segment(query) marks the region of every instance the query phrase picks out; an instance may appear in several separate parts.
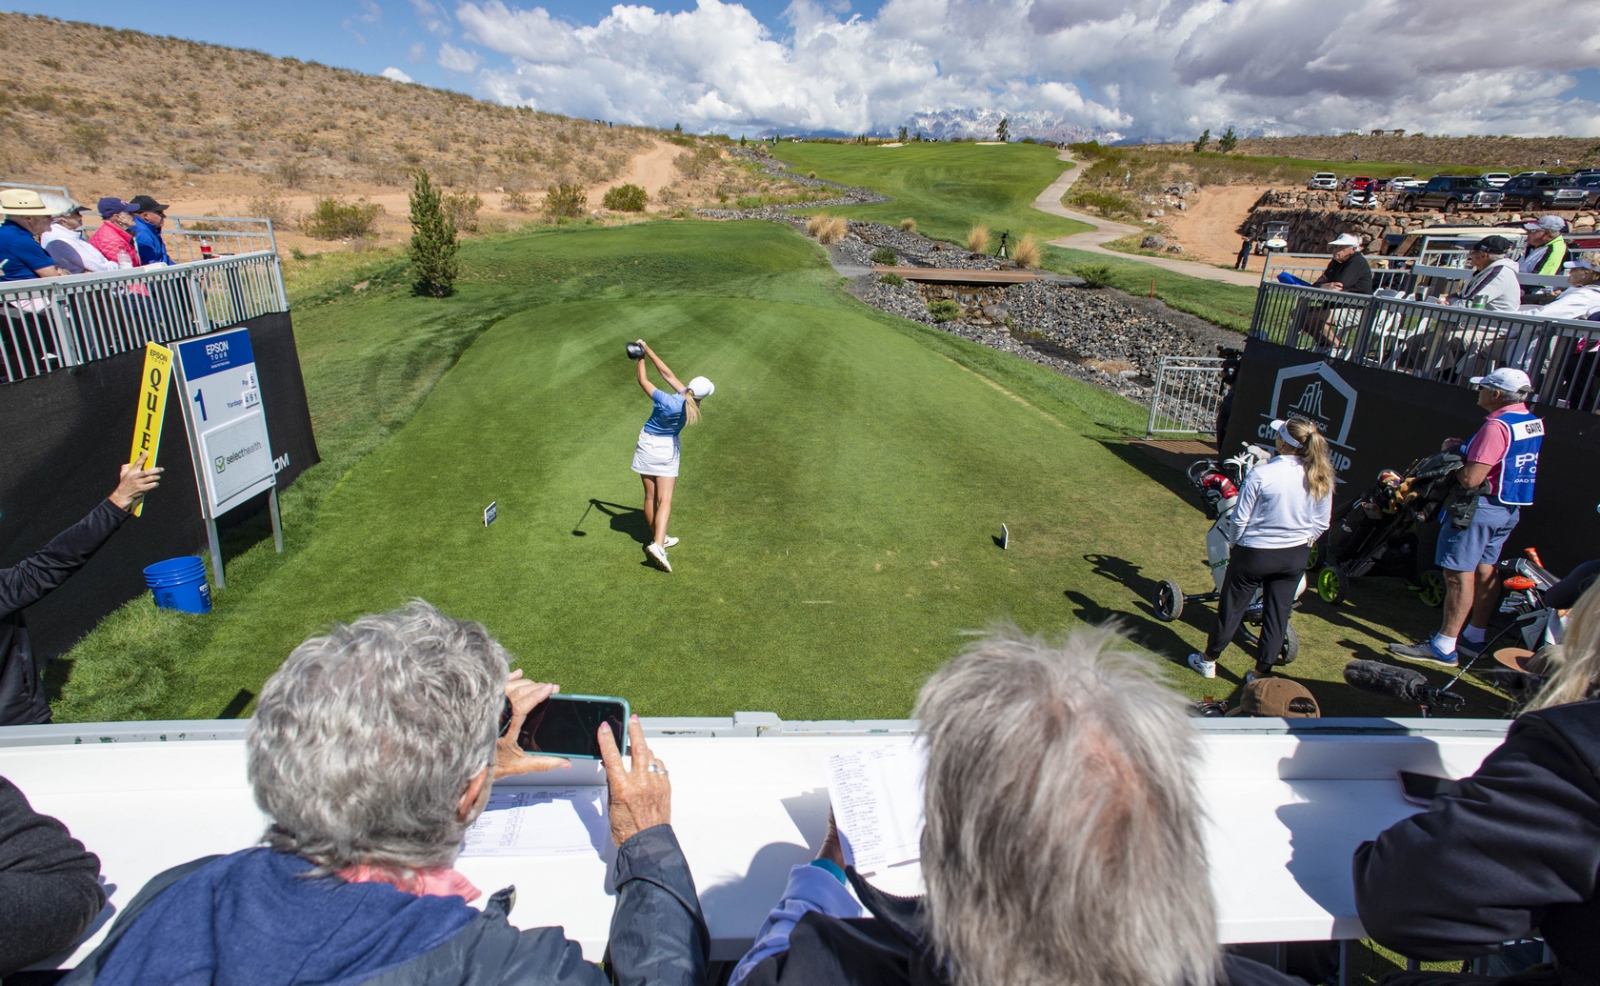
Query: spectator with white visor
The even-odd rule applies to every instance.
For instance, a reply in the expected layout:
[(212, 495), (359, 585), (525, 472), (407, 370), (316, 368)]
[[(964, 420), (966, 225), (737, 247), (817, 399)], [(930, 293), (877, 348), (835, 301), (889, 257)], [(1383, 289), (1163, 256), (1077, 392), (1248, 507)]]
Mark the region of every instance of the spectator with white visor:
[(1247, 683), (1270, 674), (1282, 649), (1297, 588), (1309, 561), (1310, 547), (1330, 525), (1334, 473), (1326, 441), (1314, 423), (1301, 417), (1271, 422), (1276, 434), (1276, 456), (1250, 472), (1242, 485), (1232, 517), (1231, 550), (1217, 615), (1204, 652), (1188, 655), (1187, 664), (1206, 679), (1216, 677), (1216, 663), (1236, 633), (1258, 590), (1262, 591), (1263, 617), (1255, 669), (1244, 676)]
[(1447, 438), (1440, 451), (1460, 451), (1466, 462), (1454, 473), (1459, 486), (1440, 508), (1441, 527), (1434, 560), (1443, 571), (1445, 594), (1441, 629), (1431, 639), (1411, 644), (1390, 644), (1391, 653), (1404, 660), (1447, 667), (1458, 666), (1458, 653), (1473, 658), (1481, 651), (1496, 598), (1497, 581), (1494, 567), (1520, 515), (1520, 507), (1532, 504), (1544, 423), (1530, 412), (1526, 403), (1532, 385), (1526, 373), (1513, 367), (1502, 367), (1487, 375), (1469, 379), (1478, 390), (1478, 405), (1489, 413), (1486, 422), (1464, 449), (1459, 438)]
[(1593, 260), (1584, 258), (1564, 263), (1570, 285), (1553, 301), (1528, 312), (1542, 317), (1581, 320), (1588, 319), (1600, 311), (1600, 271)]
[(1547, 215), (1524, 225), (1527, 232), (1527, 250), (1517, 266), (1518, 271), (1522, 273), (1551, 276), (1559, 274), (1568, 256), (1567, 245), (1563, 235), (1568, 229), (1566, 220), (1554, 215)]

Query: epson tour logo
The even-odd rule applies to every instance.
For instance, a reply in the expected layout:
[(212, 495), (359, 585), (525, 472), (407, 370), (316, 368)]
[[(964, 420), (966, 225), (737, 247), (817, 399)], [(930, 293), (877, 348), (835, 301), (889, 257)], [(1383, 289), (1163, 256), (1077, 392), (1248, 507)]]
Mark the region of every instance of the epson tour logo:
[[(1258, 438), (1270, 441), (1275, 438), (1270, 426), (1272, 419), (1305, 418), (1317, 424), (1330, 444), (1346, 451), (1355, 451), (1347, 444), (1357, 402), (1357, 393), (1326, 361), (1283, 368), (1278, 372), (1269, 408), (1257, 430)], [(1350, 467), (1351, 460), (1348, 454), (1332, 449), (1331, 456), (1335, 468), (1341, 471)]]
[(205, 352), (211, 363), (226, 361), (229, 355), (229, 345), (226, 339), (205, 344)]
[(218, 456), (214, 459), (215, 471), (220, 474), (225, 471), (226, 466), (260, 450), (264, 447), (259, 440), (230, 454)]

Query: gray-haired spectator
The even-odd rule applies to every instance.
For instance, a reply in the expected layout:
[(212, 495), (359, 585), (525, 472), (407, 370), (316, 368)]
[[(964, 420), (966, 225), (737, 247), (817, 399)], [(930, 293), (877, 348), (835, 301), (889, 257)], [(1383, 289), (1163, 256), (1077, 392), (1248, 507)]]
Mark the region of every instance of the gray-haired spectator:
[(106, 272), (119, 269), (116, 262), (108, 259), (86, 239), (81, 230), (83, 223), (81, 214), (86, 208), (61, 196), (48, 194), (41, 196), (54, 212), (50, 227), (41, 237), (41, 244), (64, 272), (72, 274)]
[(943, 666), (923, 687), (915, 711), (926, 752), (921, 866), (928, 894), (912, 899), (884, 895), (847, 866), (832, 827), (815, 864), (794, 867), (786, 893), (729, 979), (732, 986), (781, 983), (802, 986), (1071, 983), (1080, 986), (1285, 986), (1297, 982), (1255, 962), (1220, 953), (1202, 830), (1202, 807), (1196, 783), (1199, 747), (1182, 698), (1168, 687), (1153, 659), (1123, 647), (1110, 630), (1079, 629), (1060, 647), (1012, 632), (989, 636)]
[[(556, 689), (507, 674), (507, 654), (480, 624), (458, 621), (419, 601), (399, 611), (364, 618), (303, 643), (265, 684), (247, 735), (248, 773), (257, 804), (271, 819), (265, 846), (195, 861), (154, 877), (120, 915), (104, 942), (66, 981), (104, 985), (164, 982), (341, 983), (345, 982), (605, 985), (608, 977), (556, 928), (519, 930), (506, 920), (515, 899), (512, 887), (491, 895), (481, 912), (467, 903), (481, 895), (452, 865), (465, 833), (486, 806), (494, 774), (549, 765), (518, 750), (514, 739), (527, 713)], [(690, 873), (670, 825), (670, 786), (664, 765), (653, 756), (635, 717), (629, 724), (632, 766), (626, 768), (606, 724), (597, 730), (609, 786), (609, 822), (618, 850), (612, 877), (616, 895), (609, 947), (609, 971), (618, 983), (701, 986), (707, 970), (708, 936)], [(500, 708), (509, 697), (515, 711), (501, 737)], [(532, 887), (524, 893), (558, 892), (560, 888)]]
[(0, 282), (59, 276), (63, 273), (56, 265), (55, 261), (38, 242), (39, 237), (49, 228), (51, 211), (36, 191), (25, 189), (6, 189), (0, 192), (0, 213), (5, 219), (0, 225)]
[(1583, 320), (1600, 311), (1600, 273), (1594, 261), (1588, 258), (1581, 258), (1564, 264), (1570, 285), (1554, 301), (1535, 310), (1535, 314), (1544, 317)]
[(1567, 244), (1562, 235), (1567, 231), (1567, 222), (1559, 216), (1547, 215), (1535, 221), (1526, 223), (1524, 227), (1527, 232), (1527, 251), (1517, 265), (1519, 272), (1542, 275), (1554, 275), (1561, 271), (1567, 258)]
[(1513, 245), (1510, 239), (1497, 235), (1490, 235), (1479, 240), (1468, 254), (1468, 263), (1475, 272), (1460, 293), (1446, 298), (1447, 303), (1470, 306), (1480, 299), (1487, 310), (1516, 312), (1521, 302), (1521, 290), (1516, 263), (1506, 257)]

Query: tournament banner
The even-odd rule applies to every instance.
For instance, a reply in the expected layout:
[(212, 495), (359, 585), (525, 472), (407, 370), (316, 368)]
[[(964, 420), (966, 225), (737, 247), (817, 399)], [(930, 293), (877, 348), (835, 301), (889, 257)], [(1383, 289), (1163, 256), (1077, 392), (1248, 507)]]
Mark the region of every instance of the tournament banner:
[(210, 520), (275, 486), (275, 470), (248, 328), (239, 328), (177, 343), (178, 369), (183, 390), (185, 418), (189, 431), (204, 512)]
[[(129, 464), (137, 464), (142, 454), (145, 458), (144, 469), (156, 467), (167, 396), (173, 363), (173, 351), (151, 341), (147, 345), (141, 380), (141, 387), (129, 460)], [(133, 508), (133, 516), (141, 516), (144, 504), (142, 500)]]

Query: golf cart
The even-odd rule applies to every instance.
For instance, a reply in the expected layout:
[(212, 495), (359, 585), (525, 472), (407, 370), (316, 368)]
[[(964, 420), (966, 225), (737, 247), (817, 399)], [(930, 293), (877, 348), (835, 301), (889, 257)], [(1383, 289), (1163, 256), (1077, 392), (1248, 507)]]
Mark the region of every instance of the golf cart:
[(1266, 222), (1257, 237), (1255, 251), (1256, 255), (1267, 254), (1273, 251), (1284, 251), (1288, 250), (1287, 235), (1290, 223), (1282, 221)]

